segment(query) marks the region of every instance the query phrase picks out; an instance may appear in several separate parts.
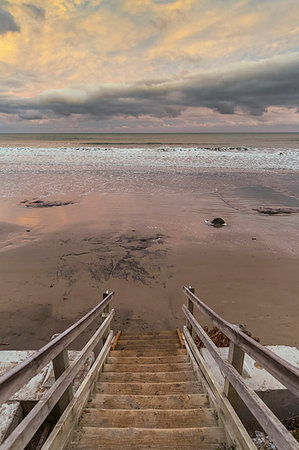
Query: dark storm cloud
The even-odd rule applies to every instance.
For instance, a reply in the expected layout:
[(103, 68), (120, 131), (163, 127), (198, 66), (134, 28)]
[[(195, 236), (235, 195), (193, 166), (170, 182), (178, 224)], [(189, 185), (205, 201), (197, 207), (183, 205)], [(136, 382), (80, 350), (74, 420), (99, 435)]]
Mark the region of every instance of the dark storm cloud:
[(8, 3), (4, 1), (0, 1), (0, 35), (9, 32), (19, 32), (21, 28), (17, 25), (13, 16), (6, 8), (8, 5)]
[(45, 11), (42, 7), (38, 7), (32, 4), (28, 3), (23, 3), (23, 6), (28, 13), (36, 19), (44, 19), (45, 17)]
[(66, 117), (77, 114), (104, 119), (119, 116), (127, 116), (136, 117), (147, 115), (162, 118), (179, 116), (183, 110), (189, 107), (206, 107), (224, 114), (234, 114), (237, 109), (249, 114), (258, 116), (263, 114), (269, 106), (299, 107), (299, 59), (297, 54), (288, 60), (283, 58), (270, 62), (248, 64), (240, 70), (223, 73), (202, 74), (191, 77), (186, 77), (178, 81), (168, 80), (151, 81), (147, 80), (143, 83), (138, 83), (97, 87), (80, 87), (55, 91), (47, 91), (32, 99), (18, 98), (0, 98), (0, 112), (8, 114), (17, 114), (26, 121), (26, 111), (30, 111), (30, 118), (37, 116), (50, 117)]

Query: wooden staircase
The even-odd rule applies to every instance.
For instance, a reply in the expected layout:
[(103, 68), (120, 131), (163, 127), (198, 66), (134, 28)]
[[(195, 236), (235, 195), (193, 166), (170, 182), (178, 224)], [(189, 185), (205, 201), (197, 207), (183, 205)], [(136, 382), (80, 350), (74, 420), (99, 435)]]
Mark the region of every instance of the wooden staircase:
[(122, 333), (115, 349), (111, 351), (94, 387), (94, 391), (73, 433), (69, 448), (79, 450), (121, 448), (158, 448), (178, 449), (186, 448), (219, 449), (225, 448), (226, 439), (223, 427), (219, 425), (217, 414), (210, 406), (208, 396), (194, 371), (186, 351), (182, 346), (175, 331), (166, 331), (152, 334), (144, 334)]
[[(91, 449), (142, 449), (147, 448), (166, 449), (179, 449), (252, 450), (256, 448), (236, 412), (241, 399), (272, 440), (278, 450), (299, 450), (299, 444), (268, 407), (247, 383), (242, 374), (244, 355), (248, 354), (293, 394), (299, 397), (299, 369), (278, 356), (243, 332), (239, 327), (228, 322), (220, 316), (194, 294), (194, 289), (184, 287), (188, 305), (181, 306), (187, 322), (183, 329), (184, 341), (179, 332), (167, 331), (149, 334), (123, 333), (116, 334), (110, 329), (116, 311), (110, 308), (110, 301), (115, 293), (106, 291), (101, 301), (78, 321), (9, 371), (0, 376), (0, 406), (5, 404), (14, 394), (40, 372), (50, 362), (53, 368), (55, 381), (33, 408), (19, 423), (13, 423), (0, 445), (0, 450), (24, 450), (31, 440), (39, 439), (38, 447), (42, 450)], [(230, 340), (228, 358), (223, 358), (221, 353), (192, 313), (194, 307), (216, 325)], [(68, 362), (68, 347), (94, 323), (98, 323), (95, 330), (74, 361)], [(198, 336), (215, 363), (225, 378), (223, 387), (219, 382), (194, 341), (194, 336)], [(74, 390), (74, 381), (85, 362), (95, 354), (95, 360), (78, 388)], [(53, 428), (48, 436), (49, 425)]]

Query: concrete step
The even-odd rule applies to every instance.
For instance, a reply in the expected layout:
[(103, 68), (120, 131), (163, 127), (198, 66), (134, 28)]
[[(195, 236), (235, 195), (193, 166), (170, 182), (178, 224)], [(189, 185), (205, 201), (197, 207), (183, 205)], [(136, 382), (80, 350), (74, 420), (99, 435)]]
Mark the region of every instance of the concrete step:
[(137, 349), (125, 350), (127, 349), (119, 350), (113, 350), (110, 352), (110, 356), (114, 356), (133, 357), (165, 357), (174, 356), (187, 355), (187, 352), (185, 348), (176, 348), (172, 350), (166, 349), (162, 349), (158, 348), (160, 349)]
[(190, 371), (166, 372), (139, 372), (135, 373), (129, 372), (101, 372), (98, 379), (99, 382), (111, 382), (124, 383), (129, 382), (131, 383), (136, 382), (140, 383), (141, 382), (145, 383), (150, 382), (159, 383), (168, 382), (196, 381), (195, 372), (188, 370)]
[(153, 395), (176, 394), (176, 393), (183, 394), (196, 394), (203, 393), (202, 386), (198, 381), (185, 381), (187, 382), (149, 383), (130, 383), (126, 382), (122, 383), (104, 382), (97, 382), (95, 392), (97, 393), (112, 394), (116, 394), (149, 395)]
[(174, 363), (166, 364), (137, 364), (139, 363), (131, 364), (122, 364), (104, 364), (104, 372), (134, 372), (132, 373), (141, 372), (170, 372), (185, 371), (189, 371), (193, 369), (191, 363), (178, 363), (172, 364)]
[(80, 426), (95, 427), (112, 427), (125, 428), (134, 426), (134, 428), (190, 428), (197, 427), (199, 424), (206, 427), (218, 425), (214, 410), (210, 408), (158, 410), (154, 409), (138, 410), (127, 410), (119, 409), (115, 410), (109, 409), (100, 409), (87, 407), (84, 411), (80, 422)]
[(154, 396), (148, 395), (124, 395), (102, 394), (96, 394), (88, 403), (88, 407), (96, 408), (115, 409), (181, 409), (189, 409), (201, 407), (209, 407), (209, 402), (207, 394), (188, 394), (158, 395)]
[(78, 450), (111, 449), (149, 449), (197, 449), (214, 450), (226, 441), (224, 431), (222, 427), (212, 427), (169, 429), (128, 428), (109, 428), (84, 427), (75, 431), (70, 448)]
[[(142, 357), (137, 357), (115, 356), (108, 356), (107, 361), (108, 364), (116, 364), (114, 365), (123, 364), (147, 365), (152, 364), (172, 364), (185, 363), (189, 363), (189, 358), (187, 354), (181, 354), (183, 355), (171, 356), (162, 356), (152, 357), (148, 356)], [(110, 352), (111, 355), (114, 352)]]

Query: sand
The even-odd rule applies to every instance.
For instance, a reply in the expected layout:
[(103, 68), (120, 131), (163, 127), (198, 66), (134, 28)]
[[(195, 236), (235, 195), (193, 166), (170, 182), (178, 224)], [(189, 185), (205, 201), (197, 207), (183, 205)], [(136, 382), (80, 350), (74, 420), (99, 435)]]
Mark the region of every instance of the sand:
[[(242, 323), (265, 344), (299, 345), (298, 278), (298, 214), (265, 216), (252, 209), (261, 205), (252, 195), (238, 194), (229, 185), (226, 191), (211, 190), (210, 186), (203, 192), (147, 193), (106, 192), (81, 196), (74, 193), (67, 198), (51, 198), (51, 200), (76, 201), (71, 205), (30, 209), (21, 204), (22, 198), (2, 199), (0, 207), (0, 235), (1, 239), (0, 260), (1, 288), (0, 349), (37, 349), (46, 343), (54, 333), (60, 332), (77, 320), (100, 300), (105, 289), (116, 291), (111, 305), (117, 310), (113, 329), (144, 331), (173, 329), (185, 323), (181, 307), (186, 298), (181, 290), (184, 285), (192, 285), (200, 298), (226, 319), (234, 323)], [(212, 219), (218, 216), (223, 217), (229, 226), (217, 229), (205, 224), (204, 219)], [(208, 324), (201, 316), (199, 323)]]

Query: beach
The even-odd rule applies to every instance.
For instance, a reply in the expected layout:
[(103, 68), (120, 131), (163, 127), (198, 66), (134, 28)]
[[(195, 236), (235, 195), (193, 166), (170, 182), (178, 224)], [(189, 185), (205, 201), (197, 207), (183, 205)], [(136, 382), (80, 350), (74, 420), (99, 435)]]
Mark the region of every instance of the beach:
[[(299, 161), (295, 143), (292, 149), (274, 144), (271, 150), (264, 144), (260, 150), (249, 146), (239, 138), (240, 146), (223, 147), (217, 142), (205, 146), (167, 143), (103, 144), (92, 145), (81, 137), (79, 147), (64, 141), (38, 144), (34, 139), (21, 147), (16, 139), (2, 143), (1, 175), (2, 179), (2, 196), (0, 200), (0, 266), (1, 280), (0, 349), (36, 349), (45, 344), (51, 337), (76, 321), (99, 301), (106, 290), (116, 292), (112, 305), (116, 310), (113, 329), (148, 331), (182, 328), (184, 320), (181, 308), (186, 299), (182, 291), (184, 285), (193, 286), (197, 295), (229, 322), (242, 324), (265, 345), (276, 344), (298, 346), (298, 279), (299, 257), (298, 249), (299, 197), (297, 178)], [(228, 226), (215, 228), (206, 224), (205, 219), (211, 220), (221, 216)]]

